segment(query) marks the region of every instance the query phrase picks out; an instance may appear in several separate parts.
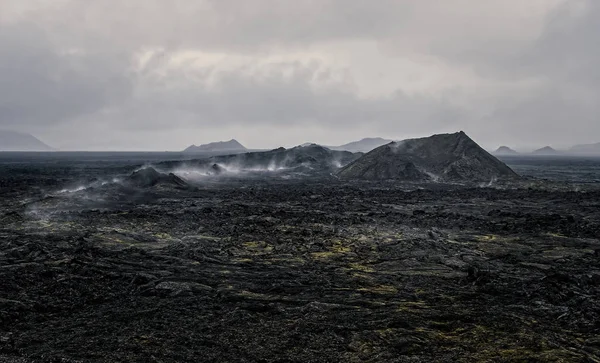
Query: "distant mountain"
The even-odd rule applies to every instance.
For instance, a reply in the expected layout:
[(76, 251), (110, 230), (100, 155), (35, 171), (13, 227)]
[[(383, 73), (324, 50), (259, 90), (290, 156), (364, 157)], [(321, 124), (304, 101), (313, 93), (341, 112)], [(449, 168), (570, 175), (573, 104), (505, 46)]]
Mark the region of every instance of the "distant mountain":
[(597, 143), (593, 144), (586, 144), (576, 145), (572, 147), (569, 151), (569, 152), (574, 153), (581, 154), (600, 155), (600, 143)]
[(187, 148), (182, 152), (186, 153), (199, 153), (228, 151), (237, 152), (242, 151), (246, 151), (247, 149), (235, 139), (231, 139), (233, 140), (216, 142), (205, 144), (199, 146), (193, 145)]
[(506, 146), (500, 146), (497, 150), (493, 152), (493, 154), (498, 155), (516, 155), (520, 154), (516, 151)]
[(557, 155), (561, 153), (549, 146), (546, 146), (544, 147), (533, 151), (532, 154), (537, 155), (544, 155), (548, 156), (553, 155)]
[(0, 130), (0, 151), (54, 151), (54, 149), (30, 134), (4, 130)]
[(349, 179), (362, 179), (377, 180), (394, 179), (414, 181), (490, 181), (496, 179), (515, 179), (520, 177), (512, 169), (483, 149), (462, 131), (454, 134), (442, 134), (424, 138), (404, 140), (381, 146), (370, 152), (339, 170), (337, 174), (340, 178)]
[(392, 140), (385, 139), (377, 137), (379, 138), (364, 138), (358, 141), (351, 142), (343, 145), (330, 147), (329, 148), (333, 150), (343, 150), (353, 152), (368, 152), (378, 147), (392, 142)]

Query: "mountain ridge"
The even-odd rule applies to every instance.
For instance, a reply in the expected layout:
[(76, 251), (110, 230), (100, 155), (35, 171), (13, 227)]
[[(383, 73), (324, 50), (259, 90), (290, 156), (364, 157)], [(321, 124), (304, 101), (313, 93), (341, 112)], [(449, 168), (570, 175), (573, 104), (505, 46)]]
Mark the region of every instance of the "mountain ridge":
[(329, 149), (334, 150), (341, 150), (353, 152), (367, 152), (371, 151), (376, 148), (389, 143), (394, 140), (385, 139), (380, 137), (375, 137), (373, 138), (364, 138), (360, 140), (351, 142), (338, 146), (328, 146)]
[(171, 161), (159, 163), (162, 167), (171, 168), (188, 167), (203, 171), (208, 175), (213, 175), (241, 171), (267, 171), (272, 172), (288, 170), (302, 171), (313, 174), (323, 173), (327, 175), (363, 155), (360, 153), (353, 153), (346, 151), (333, 150), (316, 144), (310, 144), (305, 146), (298, 146), (288, 149), (281, 147), (272, 150), (220, 155), (186, 161)]

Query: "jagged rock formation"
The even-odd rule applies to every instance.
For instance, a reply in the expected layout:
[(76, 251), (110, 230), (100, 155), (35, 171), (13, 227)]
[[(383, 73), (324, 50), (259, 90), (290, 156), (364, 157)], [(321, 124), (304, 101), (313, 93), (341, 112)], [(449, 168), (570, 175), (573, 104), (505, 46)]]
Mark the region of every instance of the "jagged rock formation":
[(371, 151), (376, 148), (389, 143), (393, 141), (391, 140), (385, 139), (378, 137), (376, 138), (364, 138), (358, 141), (351, 142), (340, 146), (330, 147), (330, 149), (335, 150), (343, 150), (353, 152), (367, 152)]
[(54, 151), (54, 149), (41, 141), (35, 137), (29, 134), (11, 131), (4, 130), (0, 130), (0, 151)]
[(181, 188), (185, 188), (189, 187), (188, 183), (179, 177), (171, 173), (167, 174), (160, 173), (150, 166), (133, 173), (127, 178), (126, 183), (132, 186), (143, 188), (152, 187), (158, 185), (166, 185)]
[(532, 154), (537, 155), (544, 155), (548, 156), (553, 155), (557, 155), (561, 153), (549, 146), (545, 146), (545, 147), (538, 149), (532, 152)]
[(228, 141), (223, 141), (204, 144), (199, 146), (193, 145), (184, 150), (184, 153), (195, 153), (218, 152), (233, 152), (246, 151), (247, 149), (235, 139), (232, 139)]
[(395, 142), (382, 146), (368, 153), (359, 159), (342, 168), (337, 174), (340, 178), (376, 180), (395, 179), (414, 181), (488, 181), (496, 179), (515, 179), (519, 176), (505, 164), (487, 152), (461, 131), (457, 133), (435, 135), (426, 138), (412, 139)]
[(520, 154), (516, 151), (506, 146), (500, 146), (497, 150), (492, 153), (495, 155), (517, 155)]

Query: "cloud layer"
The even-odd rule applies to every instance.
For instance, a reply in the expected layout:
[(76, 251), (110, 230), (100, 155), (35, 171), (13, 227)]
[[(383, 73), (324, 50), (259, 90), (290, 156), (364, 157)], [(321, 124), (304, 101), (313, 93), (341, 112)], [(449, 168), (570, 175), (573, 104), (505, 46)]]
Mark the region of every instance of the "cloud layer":
[(335, 144), (366, 136), (402, 138), (463, 129), (488, 148), (503, 144), (534, 147), (550, 144), (560, 147), (574, 143), (599, 141), (600, 74), (597, 69), (600, 53), (594, 39), (600, 30), (600, 5), (592, 0), (491, 0), (487, 2), (415, 0), (321, 0), (294, 2), (271, 0), (242, 1), (232, 0), (171, 1), (147, 0), (86, 2), (73, 0), (32, 1), (0, 0), (0, 127), (29, 132), (62, 149), (134, 149), (179, 150), (188, 145), (235, 137), (251, 147), (287, 146), (310, 141)]

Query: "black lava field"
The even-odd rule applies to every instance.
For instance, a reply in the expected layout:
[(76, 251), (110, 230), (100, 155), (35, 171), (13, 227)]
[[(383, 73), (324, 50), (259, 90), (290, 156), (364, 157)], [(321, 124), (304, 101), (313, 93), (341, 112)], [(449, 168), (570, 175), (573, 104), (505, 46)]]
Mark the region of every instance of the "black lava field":
[(154, 169), (143, 168), (144, 163), (105, 161), (58, 161), (50, 159), (38, 162), (28, 160), (0, 163), (0, 362), (532, 362), (600, 362), (600, 185), (528, 177), (513, 183), (448, 184), (344, 180), (326, 172), (309, 178), (306, 170), (255, 170), (247, 174), (197, 175), (172, 168), (174, 163), (153, 162)]

